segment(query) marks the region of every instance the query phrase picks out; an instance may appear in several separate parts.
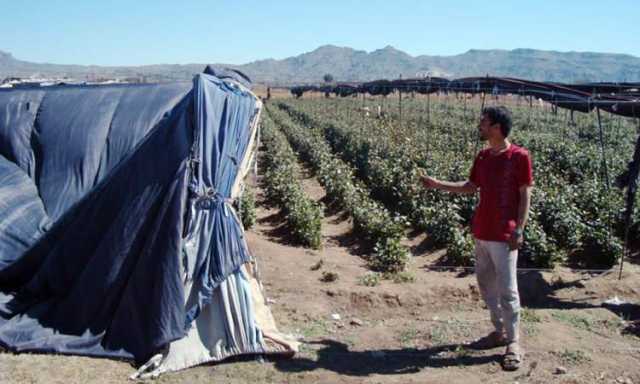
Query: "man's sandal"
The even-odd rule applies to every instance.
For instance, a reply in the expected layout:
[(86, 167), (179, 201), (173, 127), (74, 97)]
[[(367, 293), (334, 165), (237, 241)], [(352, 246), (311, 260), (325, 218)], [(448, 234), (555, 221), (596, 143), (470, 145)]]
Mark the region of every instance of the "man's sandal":
[(503, 334), (497, 331), (494, 331), (488, 335), (478, 339), (468, 344), (468, 348), (479, 350), (485, 350), (508, 345), (507, 341)]
[(521, 365), (524, 354), (524, 352), (520, 349), (519, 345), (515, 343), (510, 343), (507, 347), (506, 351), (503, 357), (502, 366), (504, 370), (509, 371), (514, 371), (519, 369)]

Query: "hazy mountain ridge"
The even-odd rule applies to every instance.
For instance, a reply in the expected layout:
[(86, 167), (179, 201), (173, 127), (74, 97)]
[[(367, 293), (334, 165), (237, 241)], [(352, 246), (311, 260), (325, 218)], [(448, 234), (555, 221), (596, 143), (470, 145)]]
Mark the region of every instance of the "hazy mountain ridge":
[[(411, 55), (389, 46), (371, 52), (330, 45), (324, 45), (310, 52), (280, 60), (264, 59), (241, 65), (222, 65), (241, 70), (256, 82), (274, 84), (313, 83), (322, 81), (323, 75), (330, 73), (336, 81), (366, 81), (384, 78), (393, 79), (401, 76), (407, 78), (428, 75), (453, 78), (484, 75), (517, 77), (535, 80), (572, 82), (595, 81), (640, 81), (640, 58), (629, 55), (586, 52), (562, 52), (527, 49), (501, 50), (481, 50), (473, 49), (459, 55), (447, 56)], [(34, 63), (16, 59), (9, 53), (0, 51), (0, 79), (7, 77), (70, 77), (78, 79), (121, 78), (133, 78), (146, 81), (190, 80), (194, 74), (202, 71), (207, 64), (162, 64), (139, 66), (93, 66)]]

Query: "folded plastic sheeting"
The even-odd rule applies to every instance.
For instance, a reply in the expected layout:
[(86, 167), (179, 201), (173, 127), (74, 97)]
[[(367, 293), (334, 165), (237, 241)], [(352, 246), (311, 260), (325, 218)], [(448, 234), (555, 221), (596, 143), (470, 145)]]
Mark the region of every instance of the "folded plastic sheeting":
[(141, 363), (154, 356), (153, 374), (245, 353), (294, 352), (296, 343), (288, 343), (278, 334), (258, 284), (247, 264), (251, 259), (238, 218), (229, 203), (252, 154), (261, 104), (241, 83), (204, 74), (195, 77), (193, 83), (89, 87), (65, 87), (0, 91), (0, 344), (14, 351), (37, 351), (126, 358)]

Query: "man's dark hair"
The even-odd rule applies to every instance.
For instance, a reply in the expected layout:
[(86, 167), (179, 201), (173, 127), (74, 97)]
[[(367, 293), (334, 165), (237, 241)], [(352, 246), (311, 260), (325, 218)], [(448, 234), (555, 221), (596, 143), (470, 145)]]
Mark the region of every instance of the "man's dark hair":
[(485, 114), (490, 120), (494, 124), (499, 124), (502, 133), (505, 138), (510, 134), (512, 126), (512, 122), (511, 113), (505, 106), (490, 106), (486, 107), (482, 110), (482, 114)]

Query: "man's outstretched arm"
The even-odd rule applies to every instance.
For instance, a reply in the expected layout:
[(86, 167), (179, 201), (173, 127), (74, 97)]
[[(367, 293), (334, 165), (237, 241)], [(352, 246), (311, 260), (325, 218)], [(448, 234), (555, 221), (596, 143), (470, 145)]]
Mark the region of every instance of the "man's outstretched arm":
[(448, 192), (464, 194), (473, 194), (477, 192), (478, 188), (475, 184), (470, 181), (454, 182), (442, 181), (434, 178), (427, 175), (421, 175), (421, 180), (425, 188), (437, 189), (446, 191)]

